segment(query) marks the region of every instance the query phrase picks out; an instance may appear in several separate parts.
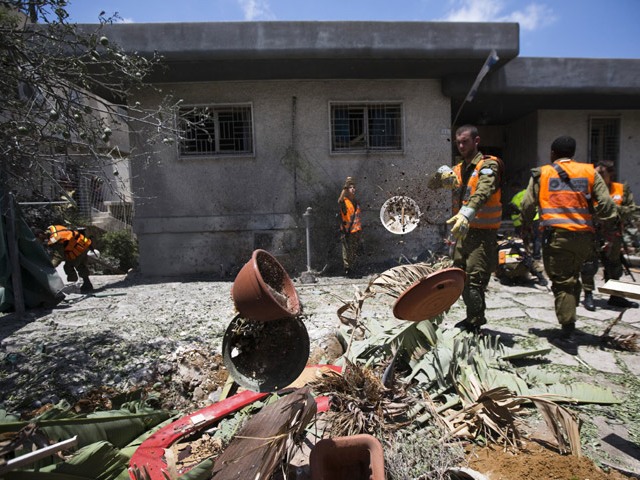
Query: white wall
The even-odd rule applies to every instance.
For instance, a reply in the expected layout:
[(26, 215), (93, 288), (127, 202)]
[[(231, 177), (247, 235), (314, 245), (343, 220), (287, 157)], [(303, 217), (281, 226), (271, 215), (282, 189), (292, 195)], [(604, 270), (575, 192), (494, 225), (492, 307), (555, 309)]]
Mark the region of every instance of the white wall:
[[(274, 81), (163, 85), (163, 92), (172, 91), (187, 104), (252, 102), (254, 119), (255, 157), (179, 159), (176, 148), (163, 145), (148, 150), (148, 162), (134, 162), (132, 169), (132, 179), (136, 200), (136, 218), (134, 227), (140, 242), (140, 262), (142, 273), (150, 275), (176, 275), (190, 273), (234, 274), (249, 258), (254, 248), (260, 247), (271, 251), (291, 271), (306, 270), (305, 223), (302, 215), (308, 206), (312, 207), (312, 267), (319, 270), (326, 263), (339, 264), (337, 198), (346, 176), (355, 176), (357, 183), (357, 194), (364, 208), (365, 263), (375, 264), (418, 255), (427, 248), (436, 249), (442, 246), (442, 223), (449, 217), (451, 204), (448, 192), (427, 190), (425, 176), (451, 161), (451, 145), (449, 133), (450, 103), (441, 93), (439, 80), (348, 80), (344, 81)], [(403, 103), (405, 148), (403, 153), (330, 154), (329, 101), (386, 101)], [(379, 209), (388, 197), (399, 194), (410, 195), (420, 206), (424, 215), (419, 228), (405, 236), (392, 235), (379, 222)], [(150, 96), (143, 102), (150, 106), (159, 99)], [(142, 148), (142, 142), (134, 138), (134, 148)]]

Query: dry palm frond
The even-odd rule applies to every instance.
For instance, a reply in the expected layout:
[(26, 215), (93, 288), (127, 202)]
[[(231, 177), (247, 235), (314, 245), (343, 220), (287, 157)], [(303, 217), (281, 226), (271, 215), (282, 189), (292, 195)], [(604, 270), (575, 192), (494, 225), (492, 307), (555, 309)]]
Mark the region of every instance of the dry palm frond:
[(374, 279), (371, 283), (376, 289), (397, 299), (411, 285), (429, 275), (441, 269), (450, 267), (452, 263), (451, 259), (446, 258), (434, 263), (429, 263), (425, 262), (406, 265), (400, 265), (387, 270)]
[(640, 339), (640, 335), (635, 333), (631, 334), (617, 335), (609, 335), (612, 329), (622, 318), (625, 311), (622, 311), (607, 327), (601, 336), (601, 341), (603, 345), (620, 350), (636, 352), (640, 350), (638, 343)]
[(410, 407), (410, 400), (403, 392), (385, 388), (381, 381), (372, 369), (354, 364), (346, 360), (346, 366), (343, 374), (329, 373), (310, 385), (315, 392), (331, 396), (331, 410), (325, 414), (330, 436), (348, 436), (363, 433), (368, 433), (378, 437), (383, 431), (392, 430), (404, 425), (406, 413)]
[(577, 416), (567, 409), (542, 396), (529, 396), (520, 398), (532, 401), (541, 413), (547, 425), (555, 436), (560, 452), (563, 453), (570, 451), (573, 455), (580, 457), (581, 453), (580, 426), (580, 422)]
[(511, 392), (506, 387), (499, 387), (480, 394), (476, 402), (467, 406), (463, 410), (450, 413), (443, 419), (450, 428), (449, 436), (468, 438), (472, 439), (480, 435), (486, 438), (515, 448), (519, 444), (520, 434), (516, 426), (516, 415), (525, 401)]

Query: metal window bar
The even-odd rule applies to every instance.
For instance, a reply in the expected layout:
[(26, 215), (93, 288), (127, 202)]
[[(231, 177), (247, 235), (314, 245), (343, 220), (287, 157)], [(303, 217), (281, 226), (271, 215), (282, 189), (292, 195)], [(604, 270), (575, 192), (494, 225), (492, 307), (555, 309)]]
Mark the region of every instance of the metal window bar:
[(180, 152), (182, 156), (197, 155), (244, 154), (253, 153), (252, 115), (250, 106), (230, 106), (226, 107), (197, 107), (181, 110), (179, 124), (181, 132)]
[(590, 121), (590, 158), (592, 163), (596, 164), (602, 160), (612, 160), (617, 166), (619, 161), (620, 141), (620, 118), (592, 118)]
[(397, 151), (402, 149), (402, 126), (401, 121), (402, 113), (401, 104), (348, 104), (344, 105), (331, 105), (331, 147), (333, 152), (347, 151), (388, 150)]

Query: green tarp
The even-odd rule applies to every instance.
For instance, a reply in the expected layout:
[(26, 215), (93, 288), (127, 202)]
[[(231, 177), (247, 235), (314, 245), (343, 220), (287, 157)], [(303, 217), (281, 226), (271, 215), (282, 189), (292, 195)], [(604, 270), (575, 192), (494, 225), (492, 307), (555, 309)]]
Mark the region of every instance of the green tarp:
[[(52, 307), (58, 304), (65, 296), (61, 291), (65, 285), (53, 266), (49, 257), (43, 246), (36, 238), (17, 207), (14, 209), (15, 215), (15, 229), (17, 237), (25, 308)], [(7, 238), (7, 215), (2, 215), (0, 223), (0, 312), (6, 312), (14, 310), (14, 295), (12, 281), (12, 275)], [(2, 200), (2, 192), (0, 192), (0, 205), (5, 204)]]

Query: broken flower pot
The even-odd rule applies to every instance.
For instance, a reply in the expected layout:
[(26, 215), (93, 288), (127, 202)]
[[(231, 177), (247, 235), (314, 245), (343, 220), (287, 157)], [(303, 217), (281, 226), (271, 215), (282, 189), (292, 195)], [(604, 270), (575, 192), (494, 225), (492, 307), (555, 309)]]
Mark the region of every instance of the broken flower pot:
[(257, 321), (268, 321), (300, 315), (301, 307), (299, 297), (291, 279), (280, 263), (268, 251), (258, 249), (253, 252), (250, 261), (245, 264), (237, 275), (232, 287), (231, 293), (234, 304), (240, 315), (245, 319)]
[(286, 387), (297, 378), (304, 369), (308, 360), (310, 351), (310, 339), (306, 328), (300, 317), (286, 317), (267, 322), (253, 321), (236, 316), (226, 329), (222, 344), (222, 354), (224, 363), (234, 381), (244, 388), (256, 392), (272, 392)]
[(381, 443), (373, 436), (366, 434), (360, 434), (351, 436), (328, 438), (319, 441), (311, 450), (310, 458), (311, 480), (385, 480), (383, 449)]

